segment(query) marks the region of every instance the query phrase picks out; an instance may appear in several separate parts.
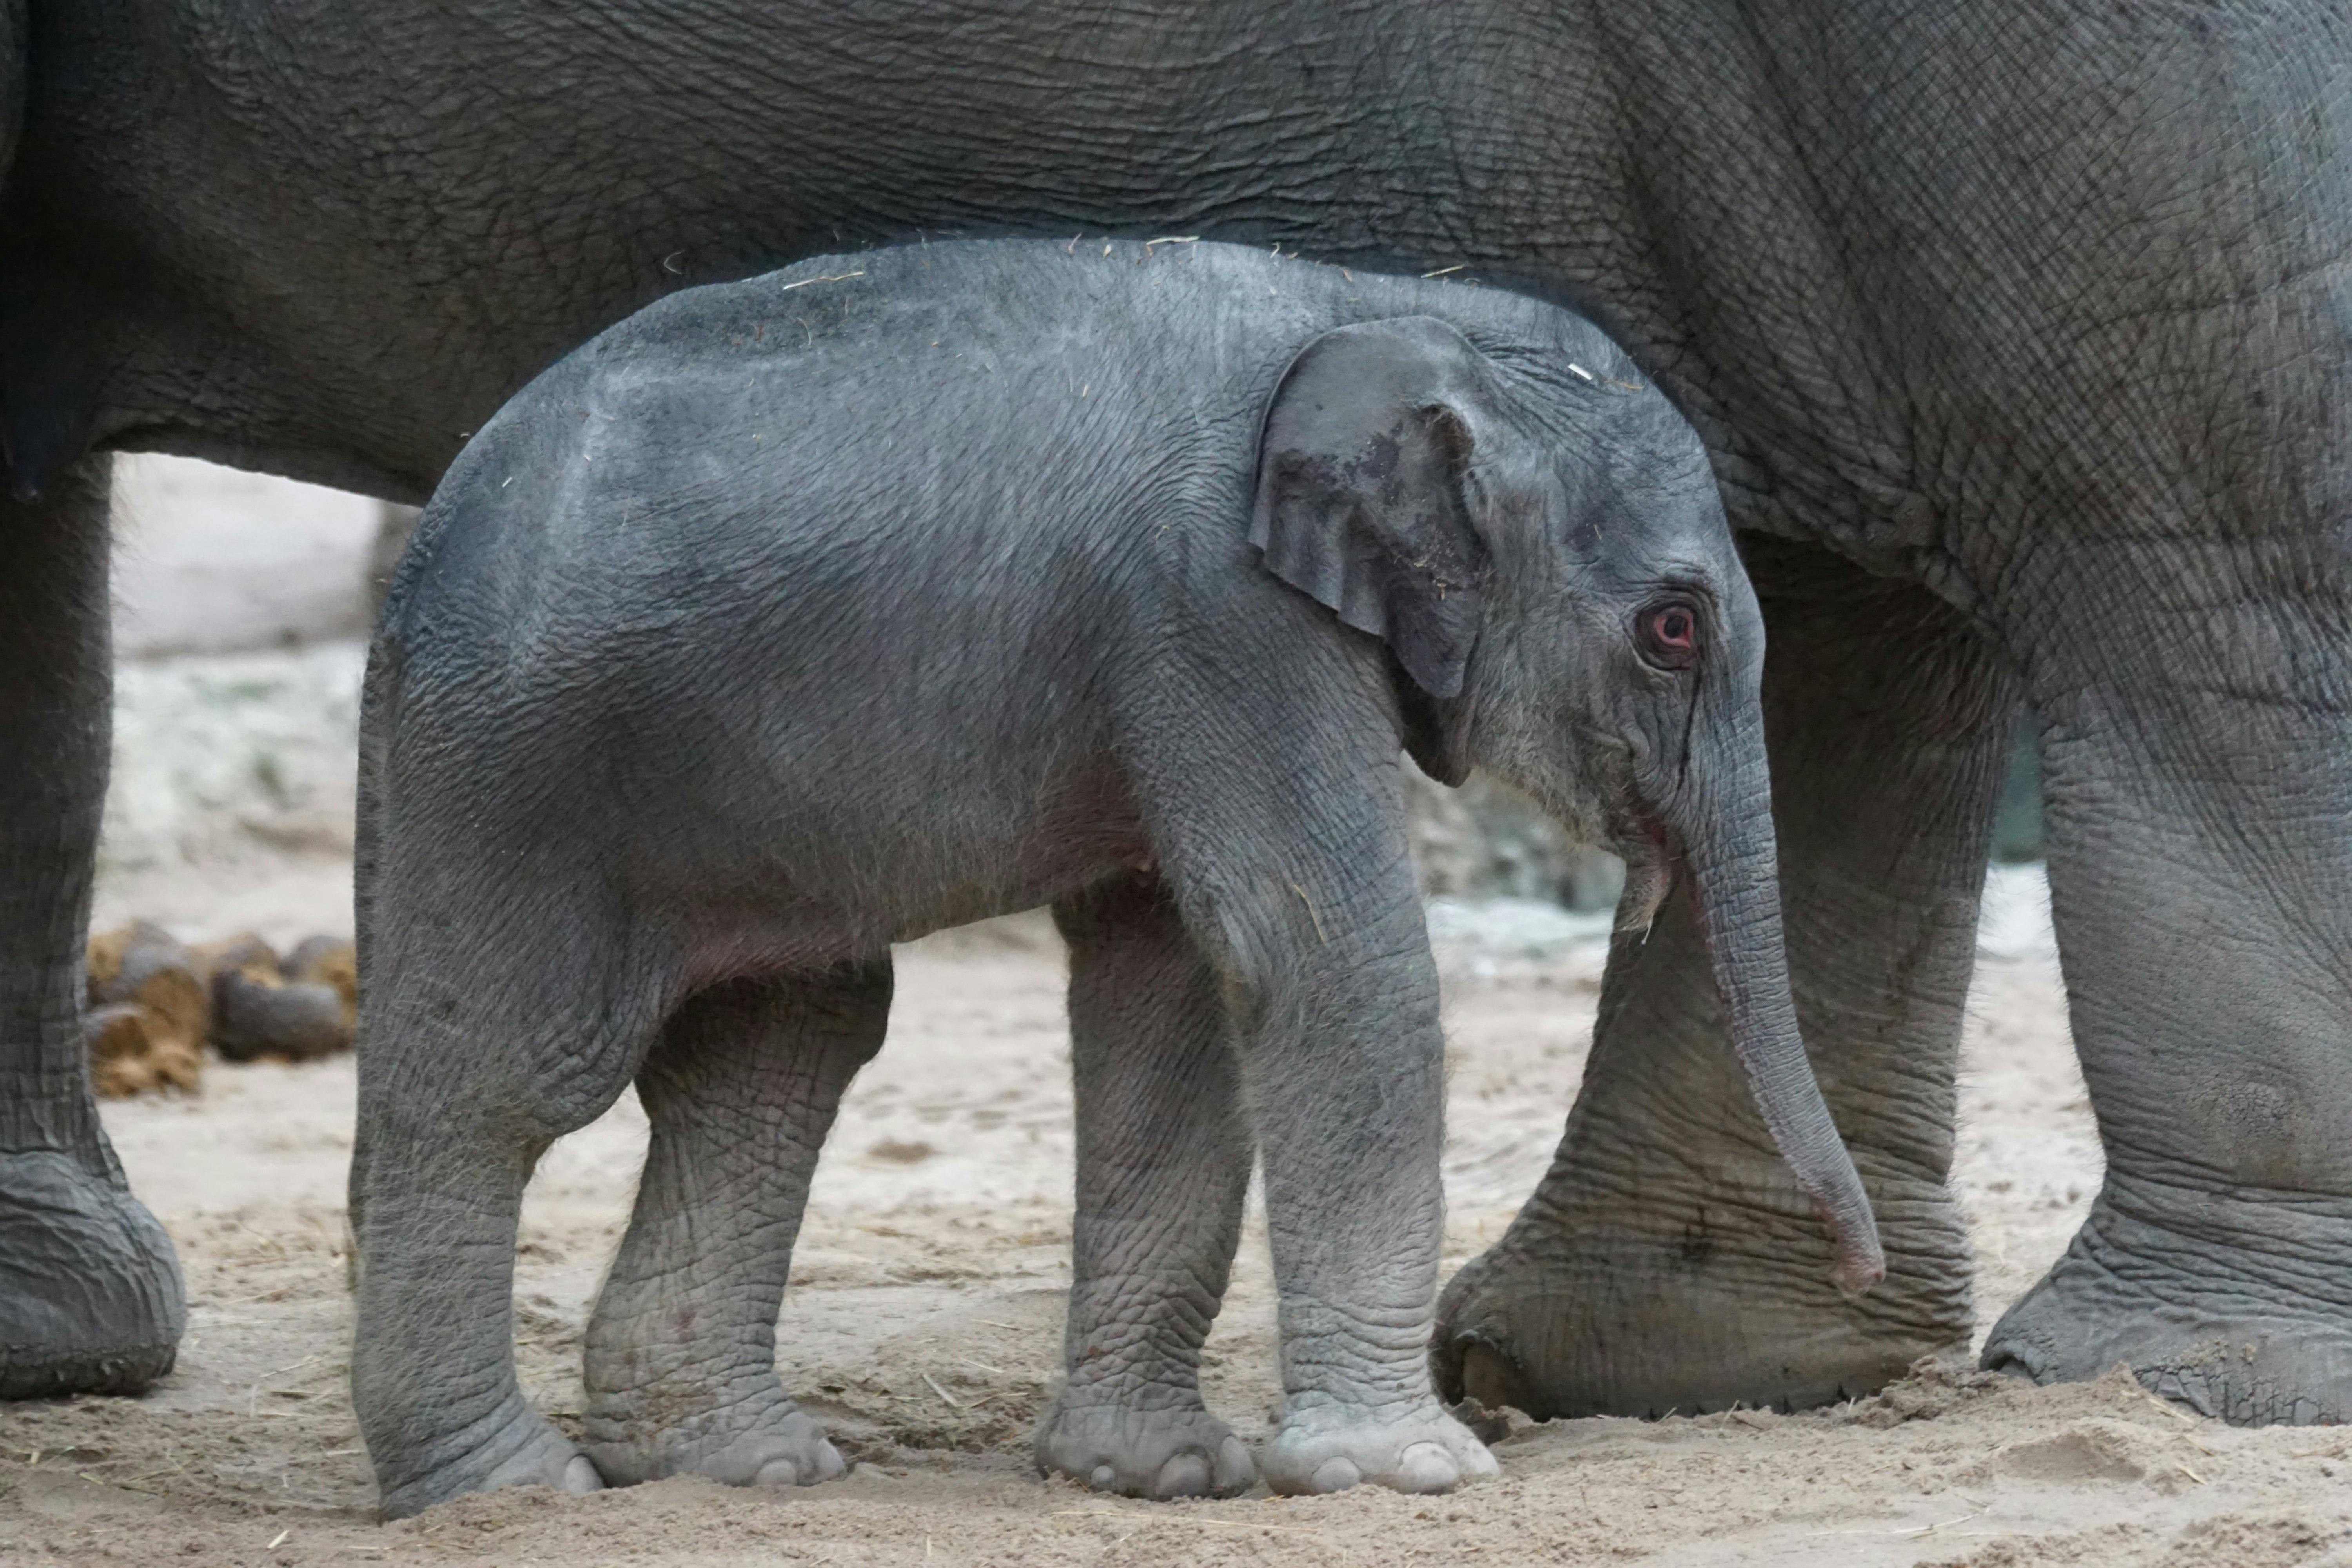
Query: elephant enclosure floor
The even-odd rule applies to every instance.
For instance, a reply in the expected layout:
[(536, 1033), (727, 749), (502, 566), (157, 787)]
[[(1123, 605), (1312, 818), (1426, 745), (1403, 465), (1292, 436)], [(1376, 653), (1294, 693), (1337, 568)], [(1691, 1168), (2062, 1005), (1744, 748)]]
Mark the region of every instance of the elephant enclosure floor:
[[(1948, 1368), (1857, 1404), (1786, 1418), (1752, 1411), (1657, 1423), (1595, 1419), (1523, 1428), (1499, 1445), (1503, 1479), (1454, 1498), (1418, 1500), (1364, 1490), (1328, 1499), (1160, 1506), (1102, 1499), (1031, 1472), (1025, 1435), (1053, 1384), (1067, 1266), (1071, 1137), (1057, 947), (1034, 919), (949, 934), (904, 954), (891, 1043), (853, 1091), (818, 1181), (779, 1341), (783, 1373), (856, 1462), (848, 1479), (804, 1492), (764, 1496), (684, 1479), (574, 1500), (537, 1491), (466, 1499), (412, 1521), (381, 1526), (344, 1388), (349, 1326), (341, 1200), (354, 1089), (351, 1063), (210, 1068), (200, 1096), (109, 1104), (106, 1118), (136, 1187), (170, 1226), (188, 1271), (192, 1327), (176, 1372), (147, 1396), (0, 1406), (0, 1563), (856, 1564), (1435, 1563), (1440, 1563), (2294, 1564), (2345, 1561), (2352, 1435), (2308, 1430), (2233, 1431), (2166, 1408), (2124, 1379), (2043, 1391)], [(2097, 1184), (2097, 1156), (2029, 875), (2002, 880), (2011, 910), (1989, 923), (1968, 1048), (1959, 1185), (1974, 1219), (1987, 1324), (2061, 1249)], [(1572, 942), (1537, 960), (1475, 941), (1445, 948), (1452, 1069), (1449, 1271), (1496, 1233), (1545, 1166), (1582, 1063), (1601, 952)], [(625, 1215), (645, 1128), (633, 1100), (551, 1152), (530, 1195), (518, 1274), (519, 1351), (527, 1391), (559, 1421), (576, 1421), (581, 1324)], [(1212, 1404), (1249, 1436), (1263, 1433), (1275, 1395), (1271, 1296), (1262, 1226), (1254, 1225), (1205, 1374)], [(289, 862), (236, 899), (235, 920), (273, 931), (336, 927), (347, 886), (333, 868)], [(101, 922), (131, 910), (205, 907), (152, 877), (102, 890)]]

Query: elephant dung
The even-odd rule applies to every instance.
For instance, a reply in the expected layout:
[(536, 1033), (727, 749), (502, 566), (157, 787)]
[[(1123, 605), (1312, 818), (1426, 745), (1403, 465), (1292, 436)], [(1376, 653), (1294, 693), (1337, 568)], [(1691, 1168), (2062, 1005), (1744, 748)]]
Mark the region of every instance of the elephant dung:
[(313, 936), (281, 961), (267, 942), (252, 932), (190, 948), (151, 922), (140, 922), (92, 936), (87, 958), (89, 1015), (85, 1033), (96, 1092), (116, 1098), (165, 1087), (196, 1089), (207, 1040), (228, 1060), (309, 1059), (351, 1047), (356, 1011), (356, 952), (349, 941)]
[(324, 985), (334, 991), (340, 1000), (343, 1026), (347, 1035), (355, 1030), (357, 992), (355, 943), (324, 936), (313, 936), (305, 940), (288, 954), (281, 966), (285, 977), (291, 982)]
[(201, 1048), (211, 1024), (210, 997), (195, 956), (159, 928), (142, 922), (94, 937), (89, 953), (89, 1000), (93, 1008), (85, 1026), (94, 1088), (100, 1094), (117, 1098), (165, 1087), (192, 1090), (198, 1085), (202, 1062)]
[(292, 973), (257, 937), (245, 937), (223, 945), (212, 974), (213, 1042), (225, 1059), (242, 1062), (268, 1057), (300, 1060), (329, 1055), (351, 1047), (355, 980), (348, 995), (333, 981), (332, 944), (303, 943), (295, 952), (303, 962)]

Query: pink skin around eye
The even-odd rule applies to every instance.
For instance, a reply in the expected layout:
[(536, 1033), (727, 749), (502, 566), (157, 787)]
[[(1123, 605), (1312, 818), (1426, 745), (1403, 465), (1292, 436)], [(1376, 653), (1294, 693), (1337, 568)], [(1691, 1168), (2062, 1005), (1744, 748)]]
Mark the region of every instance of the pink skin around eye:
[(1661, 670), (1676, 671), (1692, 668), (1698, 659), (1697, 641), (1699, 633), (1696, 612), (1687, 603), (1669, 602), (1643, 610), (1636, 624), (1640, 656)]

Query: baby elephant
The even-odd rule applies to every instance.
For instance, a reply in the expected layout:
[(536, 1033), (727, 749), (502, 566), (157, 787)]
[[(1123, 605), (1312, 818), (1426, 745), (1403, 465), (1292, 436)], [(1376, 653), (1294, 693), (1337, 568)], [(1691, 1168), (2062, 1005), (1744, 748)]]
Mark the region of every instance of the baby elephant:
[[(1808, 1069), (1785, 979), (1759, 696), (1763, 634), (1697, 437), (1587, 321), (1507, 291), (1360, 274), (1217, 246), (966, 242), (824, 259), (740, 284), (683, 291), (607, 332), (542, 374), (481, 431), (446, 478), (397, 575), (367, 676), (361, 837), (362, 1050), (352, 1209), (362, 1256), (353, 1396), (389, 1514), (508, 1483), (587, 1489), (688, 1472), (745, 1484), (810, 1484), (844, 1464), (777, 1378), (773, 1332), (813, 1167), (845, 1087), (883, 1040), (894, 942), (981, 917), (1050, 904), (1069, 947), (1078, 1144), (1067, 1380), (1034, 1439), (1042, 1468), (1141, 1496), (1329, 1491), (1364, 1481), (1424, 1493), (1495, 1473), (1494, 1460), (1433, 1397), (1426, 1359), (1442, 1234), (1439, 993), (1406, 847), (1399, 743), (1443, 781), (1486, 766), (1630, 858), (1624, 921), (1643, 925), (1681, 869), (1704, 909), (1720, 990), (1768, 1122), (1835, 1233), (1842, 1279), (1864, 1288), (1881, 1266), (1867, 1203)], [(634, 1080), (653, 1128), (634, 1217), (585, 1335), (585, 1452), (523, 1401), (511, 1362), (509, 1299), (520, 1194), (549, 1142), (598, 1116)], [(1261, 1160), (1279, 1298), (1284, 1417), (1256, 1456), (1202, 1405), (1195, 1369), (1229, 1276), (1253, 1155)]]

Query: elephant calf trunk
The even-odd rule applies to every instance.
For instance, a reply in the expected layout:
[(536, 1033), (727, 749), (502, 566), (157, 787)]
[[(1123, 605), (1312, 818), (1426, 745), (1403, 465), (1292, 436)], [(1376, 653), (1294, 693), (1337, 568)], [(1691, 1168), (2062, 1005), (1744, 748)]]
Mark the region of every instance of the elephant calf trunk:
[(1798, 1027), (1785, 958), (1776, 857), (1771, 840), (1768, 786), (1761, 787), (1758, 806), (1700, 825), (1689, 840), (1702, 927), (1714, 974), (1728, 1016), (1732, 1041), (1772, 1139), (1826, 1223), (1836, 1244), (1835, 1285), (1849, 1297), (1867, 1293), (1885, 1275), (1884, 1254), (1867, 1193), (1822, 1097)]

